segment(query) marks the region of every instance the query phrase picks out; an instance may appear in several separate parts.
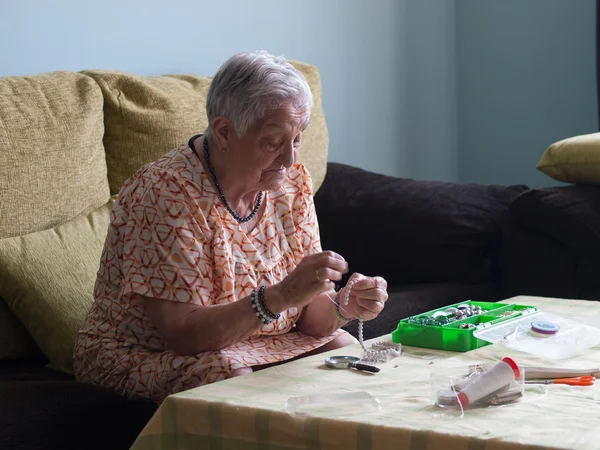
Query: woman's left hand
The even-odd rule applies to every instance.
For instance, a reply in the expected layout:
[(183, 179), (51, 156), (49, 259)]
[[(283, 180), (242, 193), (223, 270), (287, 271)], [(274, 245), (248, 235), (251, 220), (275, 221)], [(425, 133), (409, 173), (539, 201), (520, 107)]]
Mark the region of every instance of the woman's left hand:
[[(361, 274), (355, 273), (350, 278), (346, 287), (341, 290), (337, 300), (340, 302), (340, 313), (347, 318), (356, 318), (364, 320), (371, 320), (377, 317), (384, 308), (385, 303), (388, 299), (387, 286), (387, 282), (381, 277), (367, 277)], [(351, 292), (350, 292), (348, 305), (343, 304), (345, 294), (344, 290), (347, 290), (350, 283), (353, 283)]]

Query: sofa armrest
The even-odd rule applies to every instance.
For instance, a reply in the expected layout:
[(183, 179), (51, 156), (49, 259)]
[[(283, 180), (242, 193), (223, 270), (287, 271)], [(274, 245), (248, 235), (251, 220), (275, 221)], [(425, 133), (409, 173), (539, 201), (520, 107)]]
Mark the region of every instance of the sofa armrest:
[(526, 295), (563, 298), (576, 298), (580, 297), (576, 287), (577, 259), (575, 254), (567, 247), (551, 237), (508, 219), (502, 229), (502, 243), (499, 253), (499, 283), (503, 297), (508, 298), (520, 295)]
[(327, 175), (315, 198), (323, 248), (336, 251), (348, 260), (352, 272), (383, 276), (392, 284), (428, 282), (461, 282), (474, 283), (489, 279), (490, 254), (500, 237), (501, 225), (511, 201), (527, 188), (523, 186), (508, 187), (421, 181), (391, 177), (336, 163), (329, 163)]
[[(574, 273), (564, 272), (562, 268), (557, 270), (563, 271), (563, 277), (571, 276), (571, 298), (600, 299), (600, 260), (598, 256), (600, 252), (600, 186), (584, 185), (571, 185), (568, 186), (530, 190), (519, 196), (510, 207), (510, 220), (525, 229), (539, 235), (556, 247), (564, 248), (563, 252), (572, 262)], [(539, 277), (537, 283), (555, 283), (552, 273), (528, 272), (530, 278)], [(555, 267), (560, 268), (563, 263), (556, 262)]]
[(557, 240), (583, 255), (589, 252), (597, 254), (600, 250), (600, 186), (584, 185), (572, 185), (560, 187), (535, 189), (528, 191), (519, 196), (509, 210), (511, 219), (552, 238)]

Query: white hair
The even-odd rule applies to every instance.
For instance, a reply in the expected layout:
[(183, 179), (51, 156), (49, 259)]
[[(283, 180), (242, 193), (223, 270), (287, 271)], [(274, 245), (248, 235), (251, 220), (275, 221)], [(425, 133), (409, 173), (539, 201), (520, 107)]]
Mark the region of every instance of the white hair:
[(228, 59), (220, 68), (211, 82), (207, 97), (206, 108), (208, 120), (207, 138), (213, 141), (214, 133), (212, 126), (213, 119), (219, 116), (223, 116), (230, 120), (238, 137), (242, 137), (251, 125), (264, 118), (270, 111), (274, 110), (287, 103), (291, 103), (296, 107), (307, 106), (309, 114), (313, 104), (313, 97), (309, 86), (303, 74), (294, 67), (283, 57), (273, 55), (264, 51), (237, 54)]

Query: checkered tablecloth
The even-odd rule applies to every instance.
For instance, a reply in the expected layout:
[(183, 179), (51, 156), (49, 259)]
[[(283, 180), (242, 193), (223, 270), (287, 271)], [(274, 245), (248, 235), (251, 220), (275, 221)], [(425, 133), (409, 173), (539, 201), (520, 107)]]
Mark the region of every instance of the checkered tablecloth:
[[(527, 386), (522, 400), (516, 404), (462, 411), (437, 408), (433, 403), (429, 374), (435, 371), (499, 360), (510, 355), (519, 365), (582, 368), (600, 367), (600, 347), (595, 347), (581, 356), (564, 361), (546, 361), (497, 345), (491, 345), (467, 353), (454, 353), (406, 347), (403, 356), (381, 365), (381, 372), (373, 376), (352, 370), (327, 369), (323, 364), (324, 355), (313, 356), (255, 373), (187, 391), (167, 398), (135, 442), (133, 450), (160, 449), (245, 449), (266, 450), (319, 449), (370, 450), (436, 449), (455, 450), (537, 448), (600, 449), (600, 387), (547, 386)], [(366, 392), (379, 401), (379, 409), (357, 403), (300, 417), (285, 412), (286, 401), (292, 397), (345, 393)], [(520, 296), (504, 302), (536, 306), (540, 310), (567, 317), (600, 327), (600, 302)], [(359, 356), (361, 348), (357, 345), (329, 353)], [(387, 336), (376, 340), (391, 339)]]

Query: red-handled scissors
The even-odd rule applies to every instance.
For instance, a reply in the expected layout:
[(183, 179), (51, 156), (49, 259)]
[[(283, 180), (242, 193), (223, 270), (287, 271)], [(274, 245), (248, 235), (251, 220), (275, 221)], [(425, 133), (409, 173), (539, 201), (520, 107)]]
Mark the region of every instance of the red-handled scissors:
[(582, 376), (580, 377), (566, 378), (546, 380), (526, 380), (525, 383), (528, 384), (562, 384), (574, 386), (592, 386), (595, 382), (596, 378), (592, 376)]

